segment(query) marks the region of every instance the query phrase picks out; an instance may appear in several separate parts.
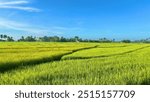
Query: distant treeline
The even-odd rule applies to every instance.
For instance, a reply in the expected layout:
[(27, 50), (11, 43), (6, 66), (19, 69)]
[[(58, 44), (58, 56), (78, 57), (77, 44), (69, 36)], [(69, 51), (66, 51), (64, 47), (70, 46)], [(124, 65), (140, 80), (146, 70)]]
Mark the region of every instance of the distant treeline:
[(14, 40), (13, 37), (6, 35), (1, 34), (0, 37), (0, 41), (4, 42), (6, 41), (10, 41), (14, 42), (12, 41), (25, 42), (96, 42), (107, 43), (116, 42), (131, 43), (140, 43), (138, 42), (145, 43), (150, 43), (150, 38), (145, 39), (137, 40), (132, 41), (128, 39), (126, 39), (119, 41), (114, 40), (116, 39), (101, 38), (97, 40), (87, 39), (83, 39), (77, 36), (76, 36), (72, 38), (68, 38), (55, 36), (51, 36), (37, 37), (29, 36), (25, 37), (23, 36), (19, 39), (18, 40)]
[(13, 37), (11, 37), (7, 35), (2, 35), (1, 33), (0, 37), (0, 41), (14, 41)]

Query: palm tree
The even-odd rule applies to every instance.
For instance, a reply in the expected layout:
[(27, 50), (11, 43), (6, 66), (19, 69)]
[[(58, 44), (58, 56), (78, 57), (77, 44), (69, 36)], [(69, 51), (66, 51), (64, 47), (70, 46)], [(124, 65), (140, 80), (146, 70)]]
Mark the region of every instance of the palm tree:
[(2, 33), (0, 36), (1, 40), (3, 37)]
[(7, 39), (8, 36), (7, 35), (3, 35), (3, 38), (6, 39)]

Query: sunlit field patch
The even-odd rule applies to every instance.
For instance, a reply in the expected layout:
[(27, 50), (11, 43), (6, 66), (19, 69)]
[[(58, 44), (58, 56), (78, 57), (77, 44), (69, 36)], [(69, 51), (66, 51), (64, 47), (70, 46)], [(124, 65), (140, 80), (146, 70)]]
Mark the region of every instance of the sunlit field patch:
[[(9, 85), (7, 84), (32, 85), (113, 85), (133, 85), (150, 84), (150, 44), (135, 44), (113, 43), (104, 44), (102, 43), (0, 43), (0, 73), (0, 84)], [(17, 66), (13, 66), (12, 62), (13, 63)], [(5, 70), (8, 68), (10, 70)]]

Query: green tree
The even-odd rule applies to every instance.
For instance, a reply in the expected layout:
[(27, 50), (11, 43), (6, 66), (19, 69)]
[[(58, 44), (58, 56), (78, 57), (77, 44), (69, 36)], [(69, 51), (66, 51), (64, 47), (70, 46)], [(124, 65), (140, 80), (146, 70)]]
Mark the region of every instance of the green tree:
[(13, 37), (11, 37), (7, 36), (7, 41), (14, 41)]
[(7, 35), (3, 35), (3, 38), (6, 39), (7, 39), (8, 36)]
[(3, 35), (1, 33), (0, 38), (3, 39)]
[(127, 43), (131, 43), (131, 40), (125, 39), (127, 40), (123, 40), (120, 42)]
[(76, 36), (74, 38), (76, 42), (79, 42), (79, 38), (80, 37)]
[(25, 41), (33, 42), (36, 41), (36, 37), (28, 36), (25, 38)]

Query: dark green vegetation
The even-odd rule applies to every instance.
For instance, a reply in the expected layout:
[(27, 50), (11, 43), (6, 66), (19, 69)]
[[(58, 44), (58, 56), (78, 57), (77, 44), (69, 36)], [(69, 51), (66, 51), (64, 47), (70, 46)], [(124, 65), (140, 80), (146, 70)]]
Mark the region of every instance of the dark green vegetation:
[[(33, 36), (35, 37), (31, 36), (27, 36), (27, 37), (22, 36), (20, 39), (16, 40), (16, 41), (21, 42), (92, 42), (107, 43), (115, 43), (113, 42), (120, 43), (120, 42), (127, 43), (150, 43), (150, 38), (143, 39), (139, 40), (134, 40), (132, 41), (128, 39), (120, 40), (122, 41), (117, 41), (114, 39), (110, 39), (103, 37), (105, 38), (94, 39), (96, 40), (92, 39), (83, 39), (77, 36), (69, 38), (66, 38), (62, 36), (63, 37), (53, 36), (49, 36), (39, 37)], [(1, 42), (5, 42), (10, 41), (8, 42), (13, 41), (11, 42), (15, 41), (13, 38), (14, 37), (9, 37), (11, 36), (1, 34), (0, 36), (0, 40)]]
[(13, 37), (11, 37), (7, 35), (2, 35), (1, 33), (0, 37), (0, 41), (14, 41)]
[(18, 84), (29, 85), (36, 84), (41, 85), (45, 84), (58, 85), (85, 85), (83, 84), (92, 85), (107, 85), (111, 84), (120, 85), (145, 85), (150, 84), (150, 44), (143, 44), (137, 43), (139, 44), (113, 43), (27, 43), (23, 42), (19, 43), (6, 43), (8, 42), (2, 43), (1, 41), (0, 46), (0, 84)]

